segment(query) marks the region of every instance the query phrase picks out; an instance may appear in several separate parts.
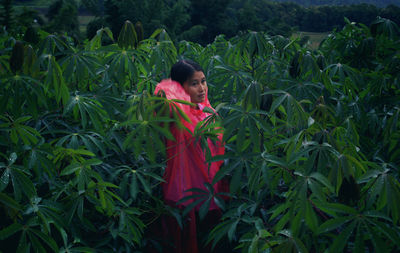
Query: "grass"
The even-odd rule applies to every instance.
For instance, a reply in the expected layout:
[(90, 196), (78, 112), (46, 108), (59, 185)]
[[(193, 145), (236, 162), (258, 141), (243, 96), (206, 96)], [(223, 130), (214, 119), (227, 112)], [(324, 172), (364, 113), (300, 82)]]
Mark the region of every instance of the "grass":
[(308, 42), (308, 46), (312, 49), (318, 49), (319, 45), (322, 41), (322, 40), (326, 38), (329, 33), (327, 32), (322, 33), (310, 32), (299, 31), (299, 32), (294, 33), (292, 36), (293, 39), (298, 38), (308, 37), (309, 38)]

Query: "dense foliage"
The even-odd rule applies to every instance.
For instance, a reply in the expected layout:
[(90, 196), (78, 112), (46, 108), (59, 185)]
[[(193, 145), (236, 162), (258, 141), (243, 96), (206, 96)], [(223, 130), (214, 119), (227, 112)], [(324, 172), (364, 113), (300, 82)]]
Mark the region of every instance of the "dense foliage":
[[(374, 5), (362, 4), (341, 6), (329, 5), (308, 8), (296, 3), (280, 3), (268, 0), (234, 0), (214, 1), (210, 9), (210, 2), (205, 0), (183, 1), (151, 1), (151, 4), (143, 4), (138, 0), (129, 0), (123, 1), (109, 0), (104, 3), (104, 12), (95, 22), (98, 28), (105, 24), (112, 28), (113, 33), (117, 34), (124, 21), (128, 19), (135, 23), (139, 21), (143, 23), (145, 31), (148, 35), (157, 28), (163, 26), (171, 36), (172, 40), (187, 40), (197, 42), (203, 45), (212, 42), (216, 35), (223, 34), (229, 38), (235, 36), (240, 31), (245, 31), (249, 30), (266, 32), (270, 35), (281, 35), (288, 37), (295, 30), (314, 32), (324, 32), (342, 28), (345, 24), (344, 18), (346, 17), (350, 20), (368, 25), (378, 16), (390, 19), (400, 25), (400, 7), (392, 5), (380, 9)], [(88, 32), (89, 38), (95, 34), (95, 29)], [(159, 10), (156, 14), (152, 13), (154, 9)]]
[(344, 5), (361, 4), (365, 3), (383, 7), (390, 5), (399, 5), (399, 2), (396, 0), (275, 0), (273, 1), (280, 2), (292, 2), (307, 6), (316, 5)]
[[(223, 34), (229, 38), (236, 36), (239, 32), (245, 32), (249, 30), (267, 32), (270, 36), (281, 35), (288, 37), (295, 31), (324, 32), (342, 28), (345, 24), (345, 18), (360, 23), (370, 25), (377, 16), (389, 19), (400, 25), (400, 5), (378, 5), (371, 2), (367, 3), (354, 2), (354, 5), (337, 6), (333, 0), (330, 5), (314, 6), (306, 6), (293, 2), (279, 2), (267, 0), (221, 0), (212, 2), (212, 8), (210, 8), (210, 2), (205, 0), (170, 0), (166, 1), (118, 0), (53, 0), (50, 4), (46, 3), (42, 10), (46, 13), (47, 22), (41, 21), (41, 28), (51, 33), (62, 34), (66, 32), (73, 38), (82, 40), (86, 37), (90, 39), (96, 34), (97, 30), (103, 27), (109, 27), (117, 38), (121, 26), (127, 19), (134, 23), (141, 22), (146, 38), (156, 29), (164, 27), (173, 41), (187, 40), (205, 45), (212, 42), (217, 35)], [(20, 30), (21, 24), (30, 25), (34, 19), (41, 20), (32, 10), (20, 7), (36, 1), (6, 0), (0, 0), (0, 25), (4, 25), (12, 29)], [(86, 35), (79, 30), (78, 15), (84, 15), (80, 18), (94, 18), (86, 27)], [(12, 4), (18, 4), (19, 8), (11, 9)], [(26, 20), (30, 16), (31, 20), (23, 22), (21, 16)]]
[[(173, 215), (180, 223), (185, 212), (163, 205), (160, 189), (165, 161), (163, 139), (171, 137), (166, 126), (172, 119), (154, 113), (170, 106), (170, 101), (151, 95), (156, 83), (167, 76), (171, 65), (179, 58), (191, 58), (201, 63), (208, 79), (211, 102), (219, 112), (197, 128), (196, 135), (200, 139), (215, 136), (214, 125), (223, 126), (227, 154), (221, 157), (208, 157), (209, 161), (224, 159), (225, 163), (215, 180), (227, 177), (230, 182), (229, 200), (225, 202), (211, 191), (201, 192), (202, 206), (199, 216), (204, 217), (211, 199), (215, 197), (224, 214), (221, 221), (208, 235), (209, 242), (230, 241), (237, 252), (347, 252), (398, 252), (400, 248), (400, 120), (400, 68), (399, 27), (388, 19), (378, 19), (370, 26), (348, 22), (343, 30), (332, 33), (316, 52), (284, 37), (251, 32), (228, 39), (221, 35), (206, 47), (185, 40), (174, 44), (164, 30), (158, 30), (147, 39), (139, 41), (133, 24), (126, 22), (117, 40), (108, 28), (100, 29), (92, 40), (78, 47), (70, 37), (42, 33), (38, 43), (32, 43), (4, 34), (0, 37), (0, 234), (0, 252), (124, 252), (143, 251), (151, 245), (159, 246), (159, 241), (146, 231), (163, 214)], [(105, 39), (116, 43), (103, 45)]]

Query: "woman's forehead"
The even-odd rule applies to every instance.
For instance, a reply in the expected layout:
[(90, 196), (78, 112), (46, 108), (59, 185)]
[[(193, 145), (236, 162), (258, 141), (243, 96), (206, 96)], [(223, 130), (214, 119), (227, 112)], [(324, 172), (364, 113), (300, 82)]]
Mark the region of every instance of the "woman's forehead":
[(204, 71), (195, 71), (191, 77), (189, 79), (193, 80), (196, 79), (201, 79), (205, 78), (205, 76), (203, 72)]

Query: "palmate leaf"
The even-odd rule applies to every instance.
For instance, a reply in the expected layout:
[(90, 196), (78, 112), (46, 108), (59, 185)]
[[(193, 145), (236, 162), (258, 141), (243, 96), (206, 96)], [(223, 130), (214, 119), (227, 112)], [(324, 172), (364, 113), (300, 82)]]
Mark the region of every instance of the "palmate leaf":
[(68, 103), (65, 108), (63, 114), (66, 115), (72, 111), (75, 119), (81, 119), (82, 126), (85, 130), (89, 124), (99, 131), (103, 131), (104, 127), (102, 123), (108, 119), (108, 115), (107, 114), (100, 103), (96, 99), (89, 97), (89, 95), (77, 93), (69, 99)]
[[(86, 90), (87, 86), (90, 85), (96, 77), (96, 70), (100, 67), (101, 63), (97, 57), (89, 52), (72, 50), (70, 51), (66, 51), (66, 56), (59, 60), (60, 65), (63, 70), (64, 76), (64, 80), (70, 84), (79, 84), (75, 87), (82, 90)], [(81, 87), (76, 87), (79, 85)]]
[[(131, 129), (124, 142), (123, 147), (126, 148), (134, 147), (133, 151), (136, 157), (144, 151), (151, 160), (151, 161), (155, 161), (156, 155), (158, 151), (165, 153), (164, 138), (174, 141), (174, 137), (171, 133), (169, 127), (169, 123), (177, 123), (177, 128), (184, 127), (180, 121), (188, 117), (175, 103), (178, 101), (171, 101), (164, 98), (149, 96), (147, 92), (145, 92), (139, 97), (134, 100), (134, 105), (129, 109), (129, 119), (120, 125), (123, 126), (129, 126)], [(170, 112), (172, 112), (172, 117), (170, 117)], [(130, 113), (132, 111), (136, 112), (133, 114)], [(184, 128), (182, 131), (189, 130)]]
[(226, 63), (219, 57), (215, 55), (216, 62), (219, 62), (215, 66), (215, 73), (209, 77), (214, 83), (218, 83), (221, 87), (222, 92), (221, 92), (218, 97), (221, 102), (228, 101), (232, 104), (232, 99), (235, 95), (233, 94), (238, 94), (239, 98), (247, 87), (246, 83), (249, 83), (251, 79), (250, 74), (246, 72), (238, 66), (234, 66)]
[(31, 176), (30, 172), (21, 166), (15, 165), (14, 163), (18, 156), (14, 153), (12, 153), (9, 158), (9, 162), (8, 167), (0, 164), (0, 168), (4, 169), (2, 174), (0, 178), (1, 182), (0, 183), (0, 191), (3, 191), (8, 185), (11, 181), (13, 192), (13, 199), (6, 195), (2, 195), (2, 201), (6, 205), (12, 205), (13, 208), (19, 209), (18, 203), (21, 199), (22, 193), (29, 199), (36, 196), (36, 189), (30, 177)]
[(137, 83), (137, 79), (139, 75), (138, 72), (137, 65), (135, 64), (135, 60), (138, 56), (136, 50), (117, 50), (115, 49), (110, 51), (105, 60), (105, 61), (109, 66), (107, 73), (115, 80), (116, 80), (121, 89), (130, 89), (133, 84)]
[(379, 35), (384, 35), (393, 40), (400, 35), (400, 30), (397, 24), (389, 19), (384, 18), (380, 17), (377, 17), (375, 21), (371, 23), (371, 33), (376, 36)]
[(63, 146), (67, 148), (76, 149), (84, 145), (88, 150), (94, 153), (101, 152), (102, 155), (106, 155), (106, 147), (111, 145), (107, 139), (103, 136), (93, 131), (89, 131), (85, 132), (84, 131), (80, 131), (75, 133), (68, 133), (64, 136), (58, 139), (55, 144), (58, 146)]
[(319, 226), (317, 231), (319, 234), (328, 232), (338, 228), (342, 226), (346, 223), (354, 219), (354, 216), (344, 216), (346, 217), (341, 217), (330, 219)]
[(107, 27), (102, 27), (97, 31), (95, 36), (94, 36), (86, 46), (86, 49), (90, 51), (96, 50), (102, 46), (102, 40), (104, 35), (106, 35), (112, 41), (114, 41), (113, 35), (111, 30)]
[(128, 166), (124, 165), (120, 166), (116, 168), (116, 176), (122, 177), (123, 179), (119, 185), (120, 189), (123, 193), (129, 192), (130, 196), (134, 200), (136, 200), (139, 193), (143, 191), (150, 195), (151, 195), (153, 190), (154, 186), (165, 180), (155, 173), (150, 170), (154, 169), (159, 168), (163, 165), (157, 164), (152, 165), (148, 165), (140, 166), (137, 168), (132, 168)]
[(333, 188), (327, 179), (322, 175), (317, 173), (313, 173), (310, 175), (303, 174), (296, 170), (293, 174), (296, 177), (291, 184), (291, 188), (286, 194), (286, 202), (278, 205), (273, 212), (270, 219), (274, 219), (279, 216), (282, 216), (277, 222), (275, 226), (275, 230), (280, 230), (288, 226), (294, 235), (298, 235), (299, 232), (304, 223), (312, 232), (317, 233), (318, 228), (320, 221), (320, 215), (316, 211), (320, 202), (325, 203), (333, 192)]
[(269, 114), (265, 111), (254, 109), (248, 110), (245, 108), (238, 106), (223, 106), (224, 109), (230, 109), (230, 113), (224, 118), (223, 123), (224, 129), (223, 142), (229, 143), (235, 141), (236, 143), (236, 152), (247, 152), (248, 148), (252, 148), (254, 152), (258, 152), (261, 150), (263, 142), (263, 135), (266, 131), (267, 135), (271, 132), (270, 128), (261, 117)]
[(150, 39), (155, 39), (157, 36), (157, 41), (154, 40), (151, 48), (151, 56), (149, 62), (150, 66), (154, 66), (154, 71), (156, 71), (157, 75), (161, 76), (161, 78), (167, 78), (166, 73), (169, 73), (171, 66), (176, 62), (177, 54), (177, 50), (165, 29), (157, 29), (150, 37)]
[[(287, 123), (299, 127), (306, 126), (308, 122), (308, 116), (302, 106), (292, 95), (285, 91), (279, 90), (271, 90), (266, 92), (261, 95), (275, 94), (279, 94), (280, 96), (274, 100), (271, 106), (269, 114), (271, 114), (283, 107), (286, 118)], [(283, 102), (286, 101), (286, 103)]]
[(307, 253), (308, 251), (304, 244), (299, 238), (294, 236), (290, 230), (282, 230), (278, 232), (279, 239), (278, 240), (278, 244), (279, 244), (275, 249), (274, 247), (274, 252), (298, 252)]
[(137, 36), (134, 25), (128, 20), (126, 20), (119, 34), (118, 41), (118, 46), (124, 49), (132, 48), (136, 47), (136, 46), (138, 42)]
[[(41, 80), (36, 79), (26, 75), (21, 74), (13, 76), (4, 80), (7, 85), (4, 88), (3, 92), (7, 93), (7, 99), (8, 103), (4, 107), (0, 109), (0, 112), (6, 111), (10, 114), (15, 115), (31, 114), (36, 118), (41, 108), (48, 108), (48, 103), (45, 96), (45, 87)], [(18, 107), (14, 107), (10, 105), (14, 104), (23, 104), (23, 102), (27, 104), (26, 108)]]
[(258, 55), (262, 56), (271, 54), (274, 47), (273, 43), (265, 36), (265, 34), (258, 32), (254, 31), (250, 32), (239, 40), (238, 45), (238, 46), (242, 52), (247, 51), (247, 52), (250, 56), (251, 57)]
[(229, 220), (231, 219), (223, 221), (213, 228), (209, 234), (207, 241), (207, 243), (210, 243), (212, 240), (212, 248), (214, 248), (219, 241), (227, 234), (232, 230), (233, 232), (233, 224), (237, 221), (233, 220)]
[(26, 233), (32, 243), (32, 247), (34, 251), (40, 252), (44, 252), (46, 251), (43, 245), (43, 243), (47, 245), (50, 249), (54, 251), (58, 251), (58, 247), (56, 243), (53, 238), (52, 239), (49, 235), (45, 234), (39, 230), (32, 228), (31, 228), (26, 231)]
[(351, 234), (356, 226), (357, 223), (354, 221), (352, 222), (351, 222), (349, 226), (348, 226), (342, 231), (341, 232), (338, 237), (335, 238), (332, 245), (329, 249), (329, 252), (332, 253), (336, 253), (343, 252), (343, 250), (347, 243)]
[(232, 153), (228, 155), (216, 156), (208, 159), (207, 162), (211, 163), (212, 162), (223, 160), (229, 160), (228, 164), (221, 167), (217, 173), (216, 173), (212, 182), (213, 185), (220, 180), (228, 175), (232, 175), (232, 179), (230, 181), (230, 192), (232, 193), (237, 191), (241, 188), (244, 177), (243, 172), (249, 172), (253, 170), (257, 163), (257, 159), (258, 155), (257, 153), (247, 153)]
[[(345, 216), (341, 216), (341, 214), (334, 218), (330, 219), (322, 224), (318, 229), (319, 236), (331, 231), (335, 233), (338, 233), (329, 249), (329, 252), (342, 252), (345, 247), (355, 250), (352, 252), (365, 252), (364, 246), (368, 244), (367, 241), (371, 242), (376, 252), (389, 252), (388, 247), (389, 242), (398, 246), (398, 241), (400, 234), (400, 230), (397, 228), (390, 225), (392, 221), (386, 216), (381, 213), (368, 211), (364, 212), (357, 212), (346, 207), (339, 212), (345, 211), (344, 212), (351, 215)], [(351, 235), (354, 234), (356, 243), (352, 245)], [(384, 222), (377, 220), (379, 219), (384, 219)], [(366, 235), (365, 231), (369, 231)]]
[(377, 206), (377, 210), (382, 210), (386, 207), (387, 214), (391, 214), (392, 218), (396, 224), (399, 220), (399, 215), (400, 209), (399, 205), (400, 193), (400, 184), (390, 172), (391, 171), (387, 169), (383, 171), (372, 170), (360, 178), (360, 182), (367, 182), (367, 184), (363, 187), (362, 191), (367, 193), (367, 202), (371, 204), (371, 203), (375, 203)]
[(12, 116), (5, 117), (0, 115), (0, 120), (3, 120), (5, 123), (0, 124), (0, 128), (4, 128), (5, 131), (9, 132), (10, 138), (13, 143), (16, 144), (20, 141), (26, 145), (36, 144), (41, 136), (39, 132), (35, 129), (31, 127), (26, 125), (26, 122), (32, 118), (31, 116), (23, 116), (16, 119), (15, 120), (10, 117)]
[(54, 55), (68, 48), (68, 44), (67, 44), (63, 41), (58, 36), (54, 35), (49, 35), (39, 43), (38, 54), (36, 54), (40, 57), (47, 54), (50, 55)]
[(70, 97), (69, 91), (64, 78), (61, 68), (55, 59), (55, 57), (51, 55), (42, 56), (48, 58), (47, 61), (47, 73), (46, 78), (44, 84), (45, 84), (46, 92), (51, 94), (56, 98), (57, 104), (61, 101), (64, 106), (67, 104)]
[(141, 238), (144, 231), (145, 225), (140, 218), (140, 216), (142, 213), (139, 209), (131, 207), (128, 207), (118, 210), (119, 221), (118, 224), (118, 230), (119, 236), (121, 236), (129, 245), (133, 246), (141, 244)]

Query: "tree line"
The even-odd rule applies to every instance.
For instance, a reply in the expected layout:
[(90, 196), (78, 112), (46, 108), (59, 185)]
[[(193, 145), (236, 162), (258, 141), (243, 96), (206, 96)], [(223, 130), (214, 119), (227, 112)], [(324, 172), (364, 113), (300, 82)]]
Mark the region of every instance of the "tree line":
[(116, 1), (116, 0), (97, 1), (97, 5), (91, 1), (83, 1), (83, 3), (91, 2), (93, 5), (84, 4), (98, 18), (89, 24), (87, 32), (88, 38), (92, 37), (100, 26), (109, 26), (116, 35), (124, 21), (128, 19), (134, 22), (140, 21), (143, 25), (145, 33), (148, 37), (156, 28), (164, 27), (173, 39), (195, 41), (204, 44), (212, 42), (217, 35), (223, 34), (230, 38), (241, 32), (249, 30), (256, 31), (264, 31), (271, 35), (279, 35), (288, 36), (295, 30), (315, 32), (323, 32), (341, 28), (345, 25), (345, 17), (352, 21), (358, 22), (368, 25), (378, 16), (390, 19), (399, 24), (400, 20), (399, 16), (400, 10), (398, 6), (391, 5), (384, 8), (379, 8), (374, 5), (364, 4), (341, 6), (329, 6), (305, 7), (295, 3), (280, 3), (267, 0), (223, 0), (210, 2), (206, 0), (187, 1), (179, 0), (143, 2), (139, 0)]
[(389, 5), (400, 5), (399, 1), (395, 0), (274, 0), (277, 2), (293, 2), (301, 5), (308, 6), (330, 5), (343, 5), (360, 4), (364, 4), (362, 3), (375, 5), (381, 7), (385, 7)]
[[(264, 31), (271, 35), (278, 35), (289, 36), (295, 31), (323, 32), (342, 28), (345, 24), (345, 17), (352, 21), (368, 25), (378, 16), (390, 19), (396, 23), (400, 24), (400, 6), (390, 5), (381, 8), (371, 4), (360, 4), (340, 6), (336, 5), (326, 5), (306, 7), (300, 4), (307, 5), (307, 1), (287, 2), (275, 2), (267, 0), (224, 0), (210, 2), (206, 0), (157, 0), (153, 1), (131, 0), (122, 1), (112, 0), (54, 0), (48, 8), (44, 20), (33, 9), (21, 8), (13, 12), (10, 6), (14, 3), (26, 3), (26, 1), (1, 0), (0, 21), (2, 26), (7, 26), (11, 30), (16, 30), (21, 33), (31, 26), (33, 18), (42, 29), (51, 33), (65, 33), (79, 40), (92, 38), (100, 27), (110, 27), (114, 34), (118, 34), (120, 28), (127, 19), (135, 23), (140, 22), (143, 28), (145, 38), (150, 36), (152, 32), (158, 28), (164, 28), (174, 41), (184, 40), (197, 42), (204, 45), (213, 41), (217, 35), (223, 34), (229, 38), (246, 31)], [(82, 34), (79, 29), (78, 16), (82, 12), (96, 17), (87, 25), (86, 34)], [(340, 1), (333, 1), (332, 4), (340, 4)], [(318, 1), (314, 3), (322, 5), (323, 1)], [(381, 1), (387, 3), (391, 2)]]

